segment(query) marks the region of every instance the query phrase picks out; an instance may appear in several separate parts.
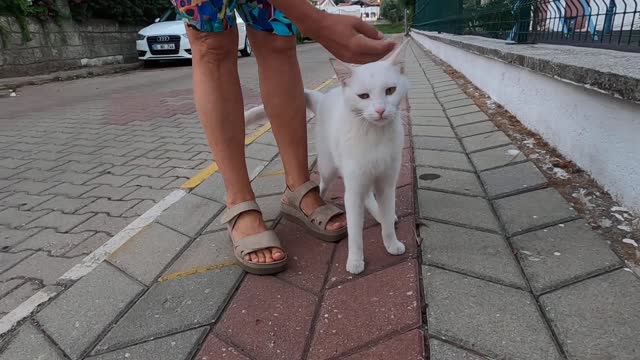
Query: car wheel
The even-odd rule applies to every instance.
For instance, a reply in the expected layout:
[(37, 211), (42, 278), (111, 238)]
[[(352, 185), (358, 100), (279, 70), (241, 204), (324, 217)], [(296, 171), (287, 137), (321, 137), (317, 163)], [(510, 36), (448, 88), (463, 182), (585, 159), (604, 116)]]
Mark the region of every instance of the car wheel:
[(245, 43), (244, 48), (240, 50), (240, 53), (242, 57), (247, 57), (251, 56), (252, 52), (251, 44), (250, 43), (247, 36), (246, 38), (245, 36)]

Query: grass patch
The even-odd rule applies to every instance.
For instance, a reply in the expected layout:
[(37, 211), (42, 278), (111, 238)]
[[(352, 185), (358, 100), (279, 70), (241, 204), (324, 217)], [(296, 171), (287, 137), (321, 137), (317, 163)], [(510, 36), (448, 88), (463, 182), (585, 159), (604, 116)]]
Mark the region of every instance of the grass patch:
[(404, 24), (402, 23), (399, 23), (395, 24), (379, 24), (374, 26), (380, 31), (386, 34), (391, 34), (404, 33)]

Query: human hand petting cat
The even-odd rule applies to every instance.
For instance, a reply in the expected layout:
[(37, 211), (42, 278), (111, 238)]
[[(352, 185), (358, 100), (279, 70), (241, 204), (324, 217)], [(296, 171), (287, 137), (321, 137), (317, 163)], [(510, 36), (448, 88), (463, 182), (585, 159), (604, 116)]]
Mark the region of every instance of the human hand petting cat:
[(306, 26), (308, 36), (317, 41), (322, 45), (338, 59), (348, 63), (359, 64), (363, 64), (373, 62), (379, 60), (388, 54), (394, 49), (395, 43), (391, 41), (384, 40), (384, 35), (373, 26), (364, 22), (358, 18), (351, 16), (324, 13), (316, 22)]

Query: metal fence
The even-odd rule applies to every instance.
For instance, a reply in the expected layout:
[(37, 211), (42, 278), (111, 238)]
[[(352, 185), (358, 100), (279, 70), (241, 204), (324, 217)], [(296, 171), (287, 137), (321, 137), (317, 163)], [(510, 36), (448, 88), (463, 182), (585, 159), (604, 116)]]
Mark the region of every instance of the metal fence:
[(537, 42), (608, 48), (626, 51), (640, 52), (640, 0), (417, 0), (412, 27), (417, 29), (458, 34), (477, 35), (501, 39), (515, 43), (533, 43)]

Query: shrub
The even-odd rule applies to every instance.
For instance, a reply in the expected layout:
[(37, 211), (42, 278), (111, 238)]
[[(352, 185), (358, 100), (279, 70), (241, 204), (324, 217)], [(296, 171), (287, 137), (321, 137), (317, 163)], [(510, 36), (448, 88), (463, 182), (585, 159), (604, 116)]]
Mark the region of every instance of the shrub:
[(171, 6), (169, 0), (69, 0), (69, 3), (72, 15), (75, 20), (82, 21), (90, 18), (111, 19), (123, 24), (144, 25), (149, 24)]

